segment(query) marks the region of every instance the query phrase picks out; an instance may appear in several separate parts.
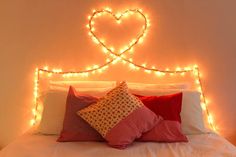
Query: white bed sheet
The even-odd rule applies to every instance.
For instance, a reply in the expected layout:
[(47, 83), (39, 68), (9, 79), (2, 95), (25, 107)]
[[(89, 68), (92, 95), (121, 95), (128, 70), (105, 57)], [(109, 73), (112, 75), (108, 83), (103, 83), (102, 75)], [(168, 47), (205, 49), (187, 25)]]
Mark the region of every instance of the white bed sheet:
[(28, 134), (21, 137), (3, 149), (0, 153), (0, 157), (186, 157), (198, 157), (202, 156), (207, 157), (236, 157), (236, 147), (235, 147), (222, 137), (218, 135), (212, 133), (212, 134), (192, 135), (188, 135), (189, 141), (188, 143), (161, 143), (147, 142), (143, 143), (139, 142), (135, 142), (135, 143), (124, 150), (120, 150), (108, 147), (105, 143), (93, 142), (74, 142), (60, 143), (56, 142), (56, 136), (34, 135), (30, 135)]

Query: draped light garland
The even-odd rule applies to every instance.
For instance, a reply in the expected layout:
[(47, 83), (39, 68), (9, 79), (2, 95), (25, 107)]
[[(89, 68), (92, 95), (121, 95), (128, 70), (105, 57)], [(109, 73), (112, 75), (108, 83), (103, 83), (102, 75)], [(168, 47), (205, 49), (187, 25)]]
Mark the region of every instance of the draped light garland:
[[(204, 94), (202, 87), (202, 80), (201, 82), (199, 67), (196, 65), (183, 68), (178, 67), (173, 70), (168, 69), (168, 68), (164, 70), (156, 68), (153, 66), (149, 66), (145, 64), (139, 64), (134, 62), (132, 58), (126, 58), (125, 54), (129, 51), (133, 50), (134, 46), (138, 44), (143, 42), (145, 36), (146, 36), (148, 28), (150, 27), (150, 22), (147, 15), (145, 15), (141, 9), (129, 9), (121, 13), (114, 14), (110, 8), (106, 8), (101, 10), (93, 10), (93, 14), (87, 17), (89, 21), (87, 27), (89, 31), (89, 35), (95, 43), (102, 47), (103, 52), (108, 55), (106, 62), (100, 65), (95, 65), (87, 68), (87, 69), (80, 71), (64, 71), (61, 69), (50, 69), (46, 66), (42, 68), (36, 68), (35, 72), (34, 83), (34, 102), (35, 106), (32, 111), (34, 116), (31, 121), (31, 125), (34, 125), (41, 120), (42, 107), (39, 103), (39, 87), (40, 75), (45, 73), (49, 78), (53, 75), (58, 75), (64, 78), (79, 77), (87, 77), (91, 74), (100, 73), (109, 68), (112, 64), (116, 64), (119, 61), (125, 64), (128, 64), (131, 69), (136, 71), (140, 70), (150, 74), (152, 73), (159, 77), (167, 75), (178, 75), (185, 76), (186, 73), (192, 73), (194, 76), (198, 91), (201, 93), (201, 106), (204, 112), (206, 113), (210, 127), (215, 131), (217, 131), (216, 125), (214, 123), (214, 119), (212, 115), (208, 109), (208, 102)], [(96, 34), (94, 25), (95, 23), (94, 19), (101, 16), (106, 15), (104, 14), (110, 15), (115, 18), (117, 24), (122, 24), (122, 17), (127, 17), (131, 15), (136, 15), (140, 16), (144, 20), (144, 24), (138, 36), (134, 39), (126, 46), (118, 52), (112, 47), (107, 46), (105, 42), (99, 38)]]

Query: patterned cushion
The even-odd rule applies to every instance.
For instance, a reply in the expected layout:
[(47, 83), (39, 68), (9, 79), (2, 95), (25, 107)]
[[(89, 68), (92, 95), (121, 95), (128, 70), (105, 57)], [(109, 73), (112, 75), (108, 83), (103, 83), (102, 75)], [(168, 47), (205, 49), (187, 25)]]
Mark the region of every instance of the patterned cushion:
[(143, 105), (143, 104), (139, 99), (128, 92), (128, 87), (126, 83), (122, 82), (115, 88), (109, 92), (104, 97), (99, 99), (97, 103), (91, 105), (79, 111), (78, 110), (78, 114), (94, 128), (107, 140), (109, 145), (118, 148), (124, 148), (133, 141), (141, 136), (143, 132), (147, 132), (151, 129), (160, 121), (161, 117), (156, 116), (153, 112)]

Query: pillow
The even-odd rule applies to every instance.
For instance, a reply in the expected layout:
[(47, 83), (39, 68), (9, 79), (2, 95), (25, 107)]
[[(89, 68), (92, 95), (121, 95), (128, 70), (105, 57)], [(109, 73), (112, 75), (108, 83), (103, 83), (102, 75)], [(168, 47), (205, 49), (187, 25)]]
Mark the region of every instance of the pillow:
[(142, 135), (141, 138), (138, 139), (138, 141), (146, 141), (163, 142), (188, 142), (188, 141), (187, 137), (183, 134), (181, 130), (181, 126), (179, 122), (178, 121), (162, 120), (154, 127), (154, 128), (147, 132)]
[(139, 140), (140, 141), (148, 141), (169, 142), (186, 142), (188, 141), (186, 136), (182, 133), (180, 124), (181, 120), (180, 115), (182, 103), (182, 93), (178, 93), (176, 94), (161, 96), (138, 96), (140, 100), (144, 103), (144, 105), (154, 112), (156, 115), (160, 115), (162, 116), (164, 120), (163, 120), (157, 125), (152, 129), (146, 133), (145, 132)]
[(139, 95), (150, 96), (155, 95), (159, 96), (169, 94), (173, 94), (178, 92), (182, 92), (183, 94), (182, 105), (181, 114), (180, 112), (181, 120), (181, 127), (184, 134), (187, 135), (200, 134), (207, 133), (208, 131), (205, 126), (204, 123), (203, 115), (202, 110), (200, 103), (201, 102), (200, 98), (200, 94), (198, 91), (190, 90), (154, 90), (146, 89), (144, 90), (129, 90), (134, 94)]
[(61, 90), (68, 91), (69, 86), (73, 86), (76, 89), (83, 90), (87, 90), (87, 91), (91, 89), (97, 88), (98, 90), (107, 88), (108, 87), (114, 88), (116, 85), (116, 81), (84, 81), (73, 80), (69, 81), (50, 81), (49, 83), (50, 89), (57, 90)]
[(176, 94), (167, 95), (159, 96), (142, 96), (136, 95), (143, 103), (143, 104), (151, 110), (158, 115), (162, 116), (164, 120), (171, 120), (181, 122), (180, 111), (181, 113), (182, 101), (182, 93), (178, 93)]
[(190, 89), (190, 84), (188, 83), (173, 83), (157, 84), (153, 84), (141, 83), (127, 82), (127, 84), (130, 90), (131, 89), (143, 90), (148, 89)]
[[(55, 90), (50, 90), (43, 93), (39, 99), (39, 102), (43, 104), (43, 108), (42, 117), (41, 121), (38, 127), (35, 131), (40, 133), (45, 134), (59, 135), (61, 130), (62, 130), (64, 117), (66, 108), (66, 101), (68, 92), (68, 88), (67, 91)], [(103, 89), (98, 88), (86, 90), (80, 91), (80, 94), (89, 94), (93, 96), (103, 96), (112, 88), (106, 87), (108, 88), (101, 88)], [(80, 90), (80, 87), (75, 89)]]
[(66, 105), (66, 110), (63, 124), (63, 128), (61, 132), (60, 136), (57, 141), (62, 142), (82, 141), (104, 141), (104, 140), (100, 134), (88, 124), (80, 117), (76, 114), (77, 111), (86, 107), (93, 103), (97, 103), (98, 98), (91, 96), (78, 94), (74, 88), (70, 86), (67, 98)]
[(123, 82), (112, 90), (105, 96), (99, 99), (97, 103), (91, 105), (77, 112), (81, 117), (85, 120), (103, 136), (107, 140), (109, 145), (113, 147), (121, 149), (132, 143), (135, 139), (140, 137), (143, 133), (148, 131), (154, 127), (161, 119), (161, 117), (157, 116), (153, 112), (143, 105), (143, 104), (139, 99), (128, 92), (128, 88), (127, 83)]

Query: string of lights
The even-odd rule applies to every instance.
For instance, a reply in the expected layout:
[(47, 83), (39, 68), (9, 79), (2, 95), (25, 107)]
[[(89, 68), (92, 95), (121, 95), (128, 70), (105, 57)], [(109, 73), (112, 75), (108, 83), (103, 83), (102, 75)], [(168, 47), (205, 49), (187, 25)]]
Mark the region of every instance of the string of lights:
[[(94, 65), (83, 70), (75, 71), (64, 71), (61, 69), (50, 69), (46, 66), (43, 68), (36, 68), (35, 72), (34, 83), (34, 102), (35, 106), (32, 112), (33, 112), (34, 117), (31, 121), (31, 125), (35, 125), (41, 118), (42, 108), (39, 103), (39, 94), (40, 76), (45, 73), (47, 74), (46, 76), (50, 77), (53, 75), (59, 75), (64, 78), (79, 77), (87, 77), (91, 74), (101, 73), (112, 65), (118, 62), (122, 62), (124, 64), (128, 64), (131, 69), (136, 71), (141, 70), (149, 74), (154, 73), (158, 77), (165, 76), (166, 74), (173, 75), (180, 74), (181, 76), (185, 76), (185, 73), (192, 73), (194, 76), (198, 91), (201, 93), (201, 106), (203, 110), (207, 114), (208, 122), (211, 128), (215, 131), (217, 131), (216, 125), (214, 123), (214, 119), (208, 108), (208, 103), (202, 88), (202, 81), (200, 75), (199, 67), (196, 65), (183, 68), (178, 67), (174, 70), (166, 69), (159, 69), (154, 66), (148, 66), (145, 64), (139, 64), (134, 62), (132, 58), (127, 58), (123, 55), (131, 50), (137, 44), (141, 42), (146, 35), (147, 29), (150, 25), (150, 21), (148, 20), (147, 15), (144, 15), (142, 9), (129, 9), (122, 13), (114, 14), (110, 8), (104, 8), (106, 9), (96, 11), (95, 9), (90, 17), (88, 15), (89, 23), (87, 26), (89, 30), (89, 35), (95, 43), (100, 45), (103, 49), (103, 50), (108, 56), (106, 62), (100, 65)], [(138, 35), (136, 39), (133, 39), (131, 43), (123, 49), (120, 50), (118, 54), (113, 47), (108, 47), (104, 42), (104, 41), (99, 39), (94, 32), (95, 30), (94, 26), (95, 22), (94, 23), (94, 18), (101, 16), (107, 14), (112, 15), (116, 20), (119, 25), (123, 16), (128, 16), (128, 14), (135, 14), (139, 15), (143, 18), (145, 23), (140, 34)]]

